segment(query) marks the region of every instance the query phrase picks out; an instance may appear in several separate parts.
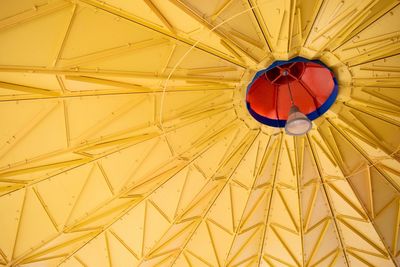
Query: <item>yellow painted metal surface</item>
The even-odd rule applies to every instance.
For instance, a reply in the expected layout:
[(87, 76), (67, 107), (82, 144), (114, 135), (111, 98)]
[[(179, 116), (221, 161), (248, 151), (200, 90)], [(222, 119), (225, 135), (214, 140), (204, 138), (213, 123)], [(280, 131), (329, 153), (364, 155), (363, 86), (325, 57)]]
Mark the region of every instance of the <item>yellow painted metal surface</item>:
[[(223, 266), (400, 266), (400, 75), (400, 4), (394, 0), (135, 0), (17, 0), (2, 0), (0, 4), (0, 266)], [(244, 104), (246, 87), (257, 70), (264, 68), (277, 59), (288, 59), (297, 55), (312, 59), (319, 59), (335, 71), (340, 85), (338, 100), (328, 112), (313, 122), (313, 128), (307, 136), (295, 138), (285, 135), (283, 130), (260, 125), (250, 117)]]

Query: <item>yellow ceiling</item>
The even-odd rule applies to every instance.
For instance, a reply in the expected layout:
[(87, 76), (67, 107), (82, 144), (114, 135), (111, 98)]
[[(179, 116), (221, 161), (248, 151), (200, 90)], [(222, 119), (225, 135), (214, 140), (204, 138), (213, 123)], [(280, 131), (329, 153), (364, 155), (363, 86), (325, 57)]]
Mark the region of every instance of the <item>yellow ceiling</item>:
[[(396, 0), (106, 0), (2, 0), (0, 4), (0, 266), (111, 266), (322, 266), (400, 266), (400, 4)], [(247, 112), (244, 100), (247, 85), (258, 70), (265, 68), (277, 59), (288, 59), (296, 56), (322, 60), (336, 73), (339, 83), (339, 96), (332, 108), (314, 122), (312, 131), (305, 137), (286, 136), (283, 130), (260, 125)]]

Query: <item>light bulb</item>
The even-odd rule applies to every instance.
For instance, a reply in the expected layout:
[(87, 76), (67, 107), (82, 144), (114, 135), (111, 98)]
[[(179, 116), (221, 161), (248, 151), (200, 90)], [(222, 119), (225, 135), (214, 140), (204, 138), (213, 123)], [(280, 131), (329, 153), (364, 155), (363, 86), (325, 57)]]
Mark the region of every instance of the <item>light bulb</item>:
[(288, 135), (297, 136), (306, 134), (312, 127), (312, 124), (310, 120), (302, 113), (299, 110), (294, 104), (290, 109), (287, 121), (286, 120), (285, 131)]

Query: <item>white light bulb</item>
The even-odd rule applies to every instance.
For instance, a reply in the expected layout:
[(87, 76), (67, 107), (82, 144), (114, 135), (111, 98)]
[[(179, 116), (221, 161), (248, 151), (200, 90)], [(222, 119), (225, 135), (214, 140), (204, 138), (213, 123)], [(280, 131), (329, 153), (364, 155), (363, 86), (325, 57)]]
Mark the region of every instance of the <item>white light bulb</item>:
[(312, 127), (312, 124), (310, 120), (302, 113), (299, 110), (294, 104), (290, 109), (287, 121), (285, 127), (285, 132), (289, 135), (297, 136), (306, 134)]

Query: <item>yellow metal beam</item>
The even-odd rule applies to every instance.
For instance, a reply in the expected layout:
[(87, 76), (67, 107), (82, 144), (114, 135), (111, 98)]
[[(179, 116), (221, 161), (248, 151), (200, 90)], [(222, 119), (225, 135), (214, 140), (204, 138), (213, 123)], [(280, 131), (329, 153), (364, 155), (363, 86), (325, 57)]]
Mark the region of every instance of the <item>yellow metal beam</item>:
[(234, 29), (231, 29), (227, 32), (233, 36), (234, 36), (240, 39), (241, 40), (246, 42), (260, 49), (264, 49), (264, 47), (259, 41), (252, 38), (243, 33), (240, 32)]
[[(32, 100), (39, 101), (52, 99), (57, 100), (66, 100), (74, 98), (80, 98), (98, 96), (136, 95), (144, 94), (149, 95), (159, 95), (164, 93), (161, 89), (148, 89), (153, 91), (145, 92), (140, 92), (127, 89), (108, 89), (106, 90), (98, 90), (76, 91), (63, 93), (57, 96), (41, 96), (29, 94), (8, 96), (0, 96), (0, 102), (15, 102)], [(224, 91), (231, 91), (235, 89), (235, 86), (220, 84), (222, 85), (210, 85), (188, 86), (178, 86), (170, 87), (166, 91), (167, 94), (171, 93), (184, 92), (195, 92)]]
[[(364, 235), (355, 228), (351, 226), (348, 222), (344, 220), (344, 216), (337, 216), (334, 220), (338, 220), (344, 224), (350, 229), (355, 231), (355, 233), (359, 234), (361, 238), (365, 240), (374, 247), (385, 256), (390, 258), (393, 263), (395, 263), (394, 257), (390, 252), (390, 251), (385, 243), (386, 242), (383, 242), (385, 249), (385, 250), (381, 249), (381, 248), (371, 241)], [(369, 215), (365, 207), (362, 205), (364, 212), (363, 212), (357, 208), (356, 210), (364, 219), (368, 219), (367, 221), (372, 225), (375, 231), (381, 239), (381, 240), (385, 240), (382, 237), (380, 232), (375, 224), (375, 223)], [(349, 185), (354, 193), (361, 204), (363, 203), (355, 192), (356, 192), (353, 187), (353, 183), (349, 183)], [(346, 202), (350, 204), (350, 200), (343, 199), (346, 201)], [(332, 125), (333, 125), (329, 118), (328, 120), (331, 124)], [(328, 183), (330, 187), (333, 185)], [(372, 194), (369, 198), (373, 198)], [(375, 217), (379, 216), (375, 213)], [(324, 188), (326, 187), (325, 183), (324, 185), (323, 183)], [(339, 133), (343, 134), (343, 131)], [(312, 147), (311, 143), (310, 146)], [(339, 131), (337, 128), (336, 129)]]
[(325, 222), (321, 232), (315, 245), (313, 248), (311, 253), (305, 266), (310, 266), (311, 263), (313, 258), (318, 250), (320, 246), (323, 239), (324, 238), (330, 224), (330, 220), (324, 220)]
[(328, 189), (323, 178), (323, 175), (320, 163), (310, 138), (309, 134), (307, 134), (306, 138), (310, 151), (313, 162), (314, 161), (316, 169), (322, 185), (322, 187), (329, 209), (335, 230), (336, 235), (337, 235), (340, 248), (343, 253), (345, 261), (348, 267), (349, 265), (349, 261), (345, 244), (344, 243), (342, 233), (339, 227), (339, 225), (337, 221), (338, 220), (336, 214), (331, 198), (331, 197), (328, 192)]
[(84, 267), (90, 267), (85, 263), (84, 263), (82, 259), (76, 255), (74, 257), (79, 263), (80, 264)]
[(304, 240), (304, 232), (305, 232), (303, 216), (302, 215), (304, 211), (303, 210), (303, 205), (301, 205), (302, 201), (300, 200), (302, 199), (301, 180), (300, 181), (301, 174), (299, 171), (302, 165), (300, 165), (300, 158), (303, 155), (299, 155), (299, 150), (304, 152), (303, 144), (304, 146), (304, 139), (300, 140), (298, 138), (294, 137), (293, 136), (294, 155), (295, 175), (298, 206), (299, 229), (300, 233), (301, 245), (301, 262), (302, 266), (305, 266), (306, 262), (304, 254), (305, 249), (304, 246), (305, 241)]
[(114, 194), (115, 196), (115, 192), (113, 187), (106, 172), (103, 167), (100, 161), (98, 161), (96, 162), (97, 166), (101, 172), (106, 183), (109, 189), (113, 196)]
[(280, 242), (291, 257), (292, 259), (296, 264), (296, 266), (300, 267), (301, 266), (300, 263), (294, 254), (286, 243), (284, 239), (281, 236), (277, 230), (271, 224), (271, 227), (272, 231), (273, 231)]
[(353, 247), (348, 247), (349, 252), (350, 251), (357, 252), (361, 252), (361, 253), (376, 257), (383, 258), (381, 259), (386, 259), (388, 258), (384, 255), (377, 253), (376, 253), (366, 250)]
[[(227, 156), (226, 160), (223, 165), (218, 168), (218, 169), (208, 181), (199, 193), (198, 196), (202, 194), (203, 189), (207, 189), (207, 185), (214, 183), (216, 184), (216, 192), (211, 195), (211, 199), (209, 203), (204, 211), (202, 211), (201, 218), (196, 220), (196, 224), (194, 228), (186, 239), (181, 247), (181, 249), (174, 258), (173, 262), (177, 262), (176, 261), (185, 249), (191, 238), (197, 231), (202, 222), (207, 219), (207, 215), (215, 202), (224, 189), (230, 181), (234, 172), (238, 166), (240, 161), (242, 160), (250, 148), (257, 138), (261, 131), (254, 132), (256, 131), (249, 131), (239, 146)], [(232, 160), (237, 163), (233, 165), (233, 169), (229, 171), (228, 177), (223, 178), (225, 179), (213, 180), (212, 177), (216, 178), (224, 176), (224, 165), (225, 167), (228, 163), (229, 167)], [(196, 201), (196, 196), (189, 206), (189, 208), (193, 205), (193, 201)], [(180, 221), (180, 216), (177, 217), (178, 221)], [(185, 215), (185, 212), (181, 213)]]
[[(49, 106), (41, 110), (36, 116), (32, 117), (28, 123), (23, 126), (25, 127), (17, 129), (17, 132), (12, 133), (12, 137), (8, 139), (5, 143), (9, 145), (7, 146), (3, 146), (1, 150), (0, 159), (1, 160), (2, 159), (9, 153), (23, 140), (29, 135), (29, 133), (49, 117), (59, 106), (59, 104), (54, 104), (53, 106)], [(1, 173), (1, 169), (0, 167), (0, 171)]]
[[(285, 266), (290, 267), (294, 267), (296, 266), (286, 261), (284, 260), (286, 259), (279, 258), (274, 256), (267, 253), (263, 255), (263, 259), (268, 262), (271, 262), (267, 259), (269, 258), (274, 260)], [(257, 266), (259, 266), (258, 264)]]
[(314, 26), (321, 11), (322, 11), (322, 7), (324, 6), (325, 0), (317, 0), (314, 6), (314, 8), (312, 12), (312, 15), (309, 21), (305, 27), (304, 33), (302, 33), (302, 35), (304, 38), (302, 40), (302, 46), (304, 47), (308, 41), (309, 38), (313, 29), (315, 30)]
[(396, 222), (394, 225), (395, 230), (394, 231), (395, 235), (394, 233), (392, 244), (392, 251), (393, 255), (396, 255), (398, 247), (399, 234), (400, 228), (400, 199), (398, 199), (397, 202), (397, 207), (398, 205), (397, 211)]
[(332, 48), (333, 53), (335, 51), (344, 45), (348, 44), (348, 41), (355, 36), (376, 22), (382, 17), (389, 13), (390, 12), (400, 4), (398, 1), (394, 0), (390, 1), (387, 1), (387, 3), (384, 8), (377, 10), (377, 12), (364, 21), (355, 29), (343, 40), (342, 39), (342, 43), (337, 44), (337, 46)]
[(41, 195), (36, 187), (33, 187), (33, 191), (35, 194), (40, 203), (41, 203), (42, 207), (45, 211), (50, 220), (54, 227), (57, 232), (58, 230), (58, 226), (54, 218), (54, 217), (50, 211), (47, 204), (45, 202)]
[(152, 0), (144, 0), (144, 1), (148, 6), (156, 15), (163, 23), (172, 33), (176, 34), (176, 32), (172, 25), (167, 19), (156, 6), (153, 2)]
[(209, 235), (211, 242), (211, 243), (213, 250), (214, 255), (217, 260), (218, 267), (222, 266), (221, 265), (221, 259), (219, 258), (216, 246), (212, 232), (209, 225), (209, 223), (206, 219), (205, 223), (208, 235)]
[(70, 6), (71, 6), (71, 4), (65, 1), (57, 1), (55, 2), (51, 2), (47, 4), (39, 6), (34, 6), (31, 10), (27, 10), (21, 13), (20, 13), (8, 18), (6, 18), (0, 21), (0, 31), (3, 30), (13, 27), (40, 17), (48, 15)]
[(60, 95), (60, 92), (55, 91), (51, 90), (34, 87), (5, 82), (0, 81), (0, 88), (17, 91), (26, 93), (43, 95), (52, 97), (51, 96), (55, 97)]
[(65, 69), (53, 68), (53, 69), (42, 67), (20, 66), (8, 66), (0, 65), (0, 72), (32, 73), (43, 74), (65, 75), (70, 76), (92, 76), (121, 77), (125, 77), (147, 79), (165, 80), (169, 78), (172, 80), (182, 80), (190, 82), (212, 82), (219, 83), (223, 82), (228, 83), (236, 83), (240, 82), (240, 78), (227, 78), (215, 76), (187, 75), (173, 75), (170, 77), (167, 75), (161, 75), (156, 73), (150, 72), (122, 71), (105, 70), (93, 69), (95, 70), (89, 69), (78, 68), (72, 69)]
[[(159, 188), (164, 185), (167, 181), (177, 173), (190, 164), (196, 159), (200, 156), (211, 147), (210, 143), (205, 147), (201, 147), (197, 154), (190, 158), (192, 160), (178, 166), (180, 168), (175, 168), (173, 173), (170, 174), (164, 181), (154, 188), (144, 196), (141, 197), (140, 201), (136, 202), (128, 208), (126, 209), (111, 221), (107, 225), (103, 226), (101, 231), (99, 234), (107, 230), (108, 229), (123, 216), (131, 210), (142, 202), (147, 200), (152, 194), (154, 192)], [(118, 197), (122, 197), (133, 188), (139, 186), (136, 184), (119, 193), (119, 194), (114, 196), (114, 199), (117, 199)], [(208, 140), (212, 140), (215, 138), (221, 138), (219, 132), (211, 133), (211, 137), (208, 138)], [(76, 252), (80, 250), (85, 244), (67, 256), (63, 261), (67, 260), (69, 258), (74, 256)], [(229, 126), (224, 128), (227, 129), (230, 127)], [(97, 236), (96, 234), (91, 240)], [(185, 153), (181, 154), (184, 155)]]
[(276, 179), (277, 181), (278, 168), (279, 164), (278, 163), (281, 157), (281, 156), (283, 141), (284, 135), (283, 137), (283, 132), (279, 132), (279, 139), (278, 144), (276, 150), (275, 158), (273, 175), (271, 192), (270, 192), (267, 210), (266, 211), (264, 219), (264, 224), (261, 242), (257, 252), (258, 256), (257, 262), (257, 266), (261, 264), (261, 260), (264, 254), (264, 250), (265, 240), (267, 232), (267, 228), (269, 227), (270, 221), (270, 216), (272, 208), (272, 203), (274, 199), (274, 194), (276, 190), (277, 184)]
[(211, 21), (215, 21), (218, 17), (220, 15), (232, 4), (233, 0), (225, 0), (219, 8), (215, 11), (211, 17)]
[(132, 22), (154, 31), (169, 38), (173, 40), (177, 40), (181, 42), (197, 48), (207, 53), (227, 61), (243, 68), (247, 67), (246, 65), (234, 58), (216, 49), (209, 46), (198, 41), (195, 41), (179, 34), (175, 34), (145, 20), (135, 16), (121, 9), (112, 6), (106, 3), (95, 0), (78, 0), (87, 4), (114, 15)]
[(309, 202), (307, 215), (306, 213), (305, 215), (304, 230), (306, 233), (309, 229), (309, 224), (311, 219), (311, 215), (313, 210), (320, 186), (321, 185), (317, 182), (315, 182), (313, 186), (313, 188), (311, 202)]
[(367, 161), (371, 167), (375, 169), (378, 173), (382, 175), (385, 179), (396, 191), (400, 193), (400, 186), (381, 170), (364, 150), (355, 142), (349, 137), (348, 138), (347, 134), (328, 118), (326, 120), (333, 126), (335, 130), (341, 134), (360, 154)]
[(357, 259), (366, 265), (370, 267), (376, 267), (376, 265), (369, 262), (351, 250), (348, 251), (349, 254)]
[(51, 67), (55, 67), (57, 64), (59, 59), (63, 52), (66, 41), (68, 40), (69, 34), (71, 30), (75, 16), (76, 12), (76, 9), (77, 5), (75, 4), (73, 4), (71, 12), (70, 17), (64, 31), (65, 31), (62, 38), (56, 46), (57, 47), (53, 62), (52, 61)]
[(363, 2), (361, 6), (358, 6), (354, 15), (349, 18), (350, 23), (347, 23), (338, 30), (333, 36), (329, 36), (328, 41), (323, 46), (319, 47), (320, 51), (325, 50), (326, 47), (329, 47), (336, 43), (341, 43), (357, 26), (361, 24), (370, 13), (371, 12), (371, 8), (379, 1), (377, 0), (373, 0), (368, 2), (367, 1)]
[(121, 237), (116, 234), (115, 232), (110, 229), (106, 230), (113, 235), (129, 252), (137, 259), (139, 259), (138, 255), (133, 251), (131, 247), (127, 245), (125, 241), (123, 241)]
[[(233, 224), (234, 228), (233, 238), (228, 251), (225, 258), (224, 263), (226, 265), (228, 264), (228, 260), (232, 250), (235, 241), (240, 233), (243, 229), (243, 226), (246, 221), (245, 215), (244, 213), (249, 203), (251, 195), (255, 192), (256, 188), (255, 187), (257, 181), (261, 175), (263, 169), (264, 169), (268, 159), (272, 151), (270, 144), (271, 140), (271, 136), (269, 136), (267, 144), (262, 155), (261, 161), (258, 170), (258, 172), (256, 167), (254, 168), (253, 177), (253, 181), (250, 189), (249, 190), (248, 196), (246, 199), (246, 204), (245, 204), (243, 209), (243, 213), (242, 213), (237, 226), (235, 228), (235, 224)], [(260, 153), (258, 152), (260, 151), (259, 147), (258, 147), (257, 152), (256, 163)], [(260, 200), (264, 199), (263, 198), (263, 195), (261, 195)], [(253, 213), (251, 212), (250, 211), (249, 215)], [(257, 205), (254, 205), (255, 209)], [(260, 146), (260, 142), (259, 144), (258, 146)], [(248, 215), (247, 218), (249, 217)]]
[[(258, 60), (239, 44), (230, 39), (228, 35), (227, 35), (220, 29), (206, 20), (192, 8), (181, 0), (170, 0), (171, 4), (172, 3), (178, 7), (188, 15), (192, 18), (211, 31), (212, 31), (220, 38), (223, 43), (227, 44), (227, 46), (232, 48), (231, 52), (234, 51), (238, 50), (249, 59), (255, 62), (256, 63), (258, 63)], [(238, 53), (233, 53), (239, 61), (241, 61), (240, 56), (240, 54), (238, 58)], [(218, 25), (221, 26), (222, 24)]]
[[(40, 252), (27, 257), (22, 256), (17, 259), (13, 260), (13, 264), (34, 262), (38, 261), (43, 258), (44, 255), (56, 252), (57, 251), (69, 246), (77, 242), (83, 241), (86, 240), (94, 235), (94, 232), (90, 232), (77, 237), (76, 237), (60, 243), (60, 244), (50, 247)], [(51, 241), (55, 239), (53, 238), (46, 242), (42, 243), (40, 247), (42, 247), (49, 243)], [(66, 256), (63, 253), (62, 257)], [(38, 249), (37, 247), (36, 250)]]
[(278, 194), (281, 199), (283, 204), (284, 204), (286, 210), (289, 215), (290, 218), (293, 225), (296, 229), (296, 234), (300, 233), (299, 232), (298, 226), (296, 221), (294, 215), (293, 215), (288, 203), (283, 194), (281, 189), (277, 188), (276, 191), (277, 189)]
[(290, 7), (289, 14), (289, 27), (287, 45), (287, 52), (290, 53), (292, 47), (293, 31), (294, 24), (296, 11), (297, 1), (298, 0), (290, 0), (289, 3)]
[[(251, 228), (254, 229), (255, 229), (252, 234), (248, 237), (246, 241), (242, 243), (236, 254), (231, 257), (230, 261), (226, 263), (226, 266), (240, 266), (240, 264), (248, 260), (250, 258), (245, 258), (244, 260), (240, 261), (235, 264), (232, 264), (232, 263), (236, 258), (240, 256), (240, 254), (244, 249), (259, 233), (262, 230), (263, 226), (262, 224), (259, 224)], [(257, 255), (253, 255), (249, 257), (257, 257)]]
[(247, 0), (247, 2), (253, 14), (255, 20), (262, 34), (263, 39), (268, 48), (269, 52), (271, 52), (273, 51), (270, 45), (271, 40), (270, 37), (271, 36), (265, 23), (262, 17), (260, 10), (258, 6), (255, 2), (254, 0)]
[(351, 207), (365, 220), (367, 220), (367, 217), (366, 212), (365, 212), (358, 207), (342, 192), (336, 187), (334, 183), (328, 182), (328, 186), (331, 188)]
[(35, 166), (21, 169), (18, 169), (10, 171), (4, 171), (0, 173), (0, 178), (7, 177), (35, 172), (52, 169), (63, 168), (80, 165), (86, 163), (90, 161), (90, 159), (86, 158), (80, 158), (82, 159), (67, 160), (67, 161), (52, 163)]
[(25, 187), (24, 194), (20, 210), (19, 220), (16, 222), (17, 224), (16, 234), (15, 237), (11, 255), (10, 260), (11, 258), (11, 260), (15, 258), (16, 247), (19, 240), (19, 238), (21, 230), (21, 224), (24, 214), (26, 201), (27, 197), (28, 189), (26, 188)]
[(91, 53), (70, 58), (61, 58), (57, 66), (61, 69), (67, 69), (79, 66), (85, 64), (92, 64), (105, 59), (134, 51), (145, 49), (158, 46), (171, 44), (170, 40), (164, 37), (159, 38), (154, 38), (141, 41), (133, 43), (129, 43), (115, 47), (109, 48)]
[[(340, 250), (336, 249), (332, 251), (327, 254), (321, 258), (312, 265), (309, 266), (311, 267), (315, 267), (319, 266), (319, 264), (328, 258), (336, 253), (336, 256), (333, 258), (335, 258), (339, 255), (339, 251)], [(328, 266), (330, 266), (330, 267), (334, 265), (332, 264)]]
[(348, 102), (344, 102), (343, 105), (351, 108), (356, 110), (360, 112), (376, 118), (383, 121), (391, 124), (395, 126), (400, 127), (400, 122), (397, 121), (390, 118), (376, 113), (377, 112), (372, 112), (365, 108), (365, 107), (352, 103)]

